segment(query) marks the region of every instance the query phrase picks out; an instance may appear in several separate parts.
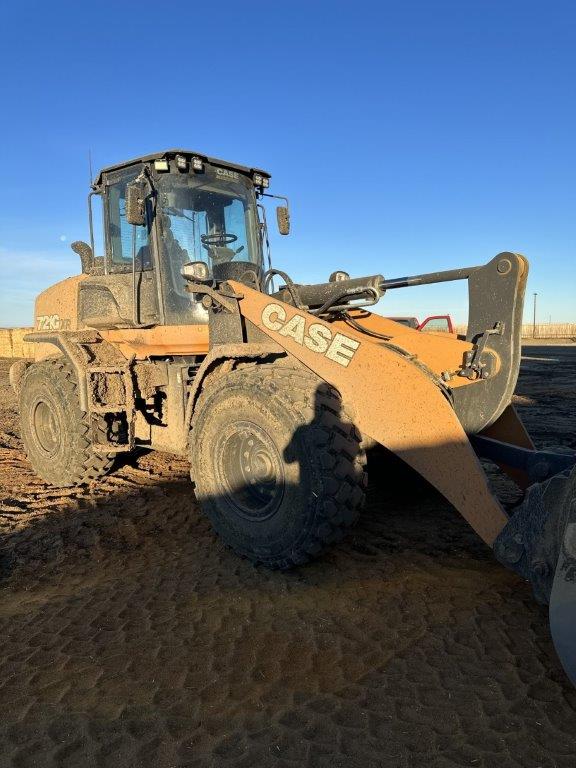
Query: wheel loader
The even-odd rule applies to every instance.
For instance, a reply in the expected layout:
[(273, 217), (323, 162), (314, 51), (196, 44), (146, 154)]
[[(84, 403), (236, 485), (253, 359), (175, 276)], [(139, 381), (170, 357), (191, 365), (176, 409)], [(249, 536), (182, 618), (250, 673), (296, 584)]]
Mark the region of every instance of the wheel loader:
[[(483, 265), (394, 278), (379, 274), (357, 277), (336, 269), (323, 284), (301, 284), (271, 265), (264, 203), (271, 197), (269, 173), (179, 149), (144, 156), (101, 170), (88, 196), (90, 241), (71, 244), (81, 261), (81, 273), (50, 287), (36, 298), (35, 329), (25, 340), (35, 343), (35, 360), (17, 362), (10, 371), (12, 385), (19, 395), (22, 438), (31, 464), (41, 479), (61, 487), (93, 482), (111, 469), (116, 455), (144, 448), (178, 454), (189, 458), (196, 497), (220, 537), (240, 555), (272, 568), (298, 567), (341, 539), (357, 518), (366, 495), (366, 446), (377, 444), (395, 454), (441, 492), (492, 549), (497, 559), (531, 583), (537, 601), (550, 605), (551, 630), (558, 654), (572, 682), (576, 681), (576, 455), (568, 451), (537, 450), (511, 403), (521, 359), (521, 320), (529, 262), (518, 253), (502, 252)], [(457, 280), (467, 281), (469, 297), (468, 335), (423, 333), (370, 311), (390, 290)], [(491, 492), (479, 458), (491, 459), (525, 491), (522, 501), (509, 515)], [(104, 256), (95, 256), (92, 207), (96, 196), (102, 201)], [(291, 214), (285, 197), (275, 210), (280, 234), (288, 234)]]

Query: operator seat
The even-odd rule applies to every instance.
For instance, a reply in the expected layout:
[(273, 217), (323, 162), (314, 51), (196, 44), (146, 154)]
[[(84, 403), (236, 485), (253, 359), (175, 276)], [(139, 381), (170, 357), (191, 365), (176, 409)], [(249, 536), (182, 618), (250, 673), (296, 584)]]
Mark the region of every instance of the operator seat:
[(171, 302), (182, 309), (189, 308), (191, 300), (190, 295), (185, 292), (185, 283), (180, 271), (182, 266), (186, 263), (190, 261), (188, 251), (182, 247), (172, 231), (172, 227), (170, 217), (164, 213), (162, 220), (163, 241), (167, 257), (167, 271)]
[(180, 269), (182, 265), (190, 260), (188, 252), (180, 243), (174, 235), (170, 218), (169, 216), (163, 214), (162, 221), (163, 237), (165, 246), (169, 260), (170, 271), (174, 282), (174, 278), (180, 279)]

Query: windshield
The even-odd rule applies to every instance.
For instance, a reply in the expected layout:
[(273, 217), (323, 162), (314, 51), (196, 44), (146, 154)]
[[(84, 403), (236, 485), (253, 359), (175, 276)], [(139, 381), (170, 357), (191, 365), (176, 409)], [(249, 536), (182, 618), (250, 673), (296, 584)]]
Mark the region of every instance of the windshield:
[(165, 175), (158, 179), (159, 200), (160, 204), (159, 227), (163, 257), (169, 283), (168, 308), (182, 309), (182, 301), (177, 300), (176, 295), (189, 304), (191, 295), (185, 291), (186, 282), (180, 272), (182, 265), (190, 261), (205, 261), (212, 270), (214, 264), (230, 261), (246, 261), (260, 265), (261, 254), (255, 196), (251, 182), (240, 177), (230, 180), (218, 176), (219, 169), (208, 169), (201, 176)]

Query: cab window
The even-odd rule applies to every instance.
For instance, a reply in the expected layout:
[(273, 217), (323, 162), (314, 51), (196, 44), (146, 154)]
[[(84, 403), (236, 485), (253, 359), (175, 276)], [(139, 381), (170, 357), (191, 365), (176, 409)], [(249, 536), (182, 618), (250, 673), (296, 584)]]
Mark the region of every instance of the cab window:
[(133, 236), (135, 239), (136, 265), (138, 269), (152, 269), (149, 242), (149, 226), (136, 226), (128, 224), (125, 216), (126, 186), (137, 177), (138, 171), (131, 170), (130, 174), (124, 174), (107, 187), (106, 199), (107, 217), (107, 234), (108, 238), (107, 247), (107, 255), (111, 272), (126, 272), (132, 270), (133, 242)]

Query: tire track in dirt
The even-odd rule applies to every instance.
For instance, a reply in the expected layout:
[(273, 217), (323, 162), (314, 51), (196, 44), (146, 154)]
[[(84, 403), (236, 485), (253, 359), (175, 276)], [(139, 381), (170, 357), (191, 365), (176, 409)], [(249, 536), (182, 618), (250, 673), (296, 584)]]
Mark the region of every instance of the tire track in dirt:
[[(218, 542), (196, 507), (185, 461), (144, 454), (95, 487), (60, 493), (34, 478), (18, 445), (13, 403), (0, 378), (1, 419), (14, 433), (14, 446), (1, 448), (0, 524), (3, 578), (0, 602), (0, 768), (33, 765), (209, 768), (234, 767), (402, 768), (479, 766), (485, 768), (573, 767), (576, 748), (576, 697), (557, 662), (549, 639), (546, 612), (534, 603), (527, 586), (494, 562), (489, 551), (443, 501), (410, 474), (405, 485), (382, 478), (370, 488), (368, 508), (351, 537), (320, 561), (290, 574), (272, 573), (238, 559)], [(537, 405), (518, 405), (532, 430), (551, 441), (550, 424), (562, 425), (556, 443), (573, 446), (569, 397), (546, 397), (546, 388), (576, 386), (576, 358), (570, 366), (521, 379), (519, 391)], [(517, 495), (508, 482), (497, 480), (497, 491), (510, 502)]]

